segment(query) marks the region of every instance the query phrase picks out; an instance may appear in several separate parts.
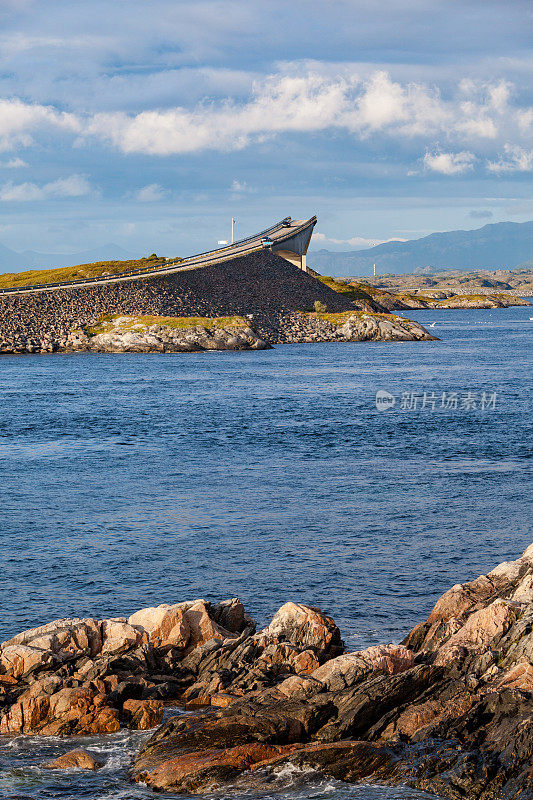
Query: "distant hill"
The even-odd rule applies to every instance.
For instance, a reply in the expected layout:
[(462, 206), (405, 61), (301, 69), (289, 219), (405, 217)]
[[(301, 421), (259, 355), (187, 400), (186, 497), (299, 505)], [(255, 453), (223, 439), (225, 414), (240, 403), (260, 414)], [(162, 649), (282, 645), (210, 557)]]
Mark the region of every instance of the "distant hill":
[(71, 254), (47, 254), (29, 250), (17, 252), (0, 244), (0, 272), (17, 272), (26, 270), (46, 268), (50, 269), (78, 264), (94, 263), (99, 261), (128, 260), (138, 257), (116, 244), (111, 243), (89, 250)]
[(432, 234), (422, 238), (404, 242), (392, 241), (364, 250), (344, 252), (335, 252), (324, 250), (308, 253), (308, 265), (325, 274), (344, 276), (352, 275), (367, 276), (372, 274), (374, 262), (377, 274), (395, 273), (402, 274), (424, 270), (428, 267), (435, 269), (489, 269), (512, 268), (533, 259), (533, 221), (522, 223), (506, 222), (486, 225), (479, 229), (466, 231), (460, 230)]

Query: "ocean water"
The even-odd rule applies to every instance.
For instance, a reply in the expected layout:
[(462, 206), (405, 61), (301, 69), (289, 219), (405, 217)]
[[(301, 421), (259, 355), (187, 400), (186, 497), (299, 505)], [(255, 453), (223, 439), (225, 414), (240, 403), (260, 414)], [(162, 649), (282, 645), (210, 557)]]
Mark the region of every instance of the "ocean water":
[[(487, 571), (500, 562), (518, 557), (532, 540), (527, 503), (530, 458), (532, 308), (411, 312), (441, 338), (441, 342), (283, 345), (264, 352), (149, 355), (69, 355), (5, 357), (0, 361), (1, 583), (0, 639), (61, 616), (124, 616), (143, 606), (203, 597), (212, 601), (238, 595), (261, 627), (287, 599), (317, 605), (335, 618), (350, 649), (401, 639), (410, 628), (427, 615), (438, 596), (450, 586)], [(112, 737), (71, 741), (20, 737), (0, 740), (0, 797), (110, 799), (152, 797), (145, 787), (128, 785), (125, 769), (144, 735), (125, 731)], [(425, 796), (409, 789), (343, 785), (311, 775), (276, 775), (264, 797), (311, 798), (340, 796), (354, 800), (406, 800)], [(96, 774), (44, 772), (38, 764), (79, 744), (104, 753), (107, 767)], [(393, 408), (378, 411), (374, 396), (381, 389), (395, 396)]]

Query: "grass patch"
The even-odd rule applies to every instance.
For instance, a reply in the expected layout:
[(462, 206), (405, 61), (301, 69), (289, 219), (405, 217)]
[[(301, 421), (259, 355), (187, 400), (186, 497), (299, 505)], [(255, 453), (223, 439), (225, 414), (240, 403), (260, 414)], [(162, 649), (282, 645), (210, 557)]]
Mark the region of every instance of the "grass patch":
[(371, 316), (380, 319), (388, 320), (392, 322), (411, 322), (403, 317), (392, 314), (372, 312), (367, 312), (359, 310), (354, 310), (352, 311), (330, 313), (307, 313), (309, 317), (317, 318), (336, 325), (342, 325), (350, 318), (356, 317), (359, 318)]
[[(124, 331), (145, 329), (151, 326), (156, 325), (176, 329), (185, 329), (195, 327), (214, 328), (237, 327), (242, 328), (249, 327), (250, 322), (241, 316), (213, 317), (171, 317), (144, 315), (139, 316), (116, 314), (114, 315), (104, 315), (93, 325), (85, 328), (85, 333), (89, 336), (94, 336), (103, 333), (108, 333), (114, 330)], [(125, 320), (118, 325), (114, 322), (119, 319)]]
[(368, 287), (364, 284), (353, 283), (347, 284), (341, 281), (338, 281), (331, 277), (322, 276), (317, 279), (331, 289), (352, 302), (363, 301), (370, 302), (374, 299), (368, 290), (371, 287)]
[(440, 302), (434, 298), (424, 295), (407, 292), (397, 292), (394, 296), (401, 300), (417, 302), (425, 302), (429, 303)]
[(506, 297), (506, 295), (498, 294), (494, 293), (486, 294), (467, 294), (459, 293), (461, 294), (456, 294), (443, 300), (436, 301), (438, 302), (446, 302), (459, 300), (466, 300), (473, 301), (477, 302), (484, 301), (491, 298)]
[(31, 270), (18, 273), (6, 273), (0, 275), (0, 288), (14, 288), (26, 286), (39, 285), (82, 279), (98, 277), (105, 274), (114, 275), (120, 273), (145, 269), (165, 260), (153, 254), (147, 258), (122, 261), (105, 261), (51, 269)]

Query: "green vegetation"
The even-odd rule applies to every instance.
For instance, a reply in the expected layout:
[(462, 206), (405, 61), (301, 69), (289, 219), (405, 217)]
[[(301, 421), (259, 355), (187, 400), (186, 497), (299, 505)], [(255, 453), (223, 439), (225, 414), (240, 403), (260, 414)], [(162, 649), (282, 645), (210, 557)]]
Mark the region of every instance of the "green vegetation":
[(460, 300), (465, 300), (478, 302), (479, 301), (483, 301), (489, 298), (505, 298), (509, 295), (492, 293), (488, 294), (462, 294), (455, 294), (443, 300), (439, 300), (435, 302), (446, 302)]
[(400, 300), (419, 302), (431, 303), (440, 302), (434, 298), (424, 295), (407, 292), (398, 292), (393, 295)]
[(411, 322), (403, 317), (399, 317), (398, 315), (373, 312), (368, 312), (354, 309), (353, 311), (349, 311), (330, 313), (309, 313), (308, 316), (318, 318), (336, 325), (342, 325), (350, 318), (355, 317), (360, 319), (369, 316), (394, 322)]
[(339, 293), (352, 302), (381, 303), (385, 300), (390, 300), (394, 298), (394, 295), (387, 291), (366, 283), (357, 281), (346, 282), (329, 277), (322, 276), (318, 279), (333, 290)]
[(400, 292), (395, 295), (398, 299), (408, 301), (418, 301), (435, 305), (453, 302), (469, 301), (470, 302), (483, 302), (489, 298), (499, 298), (504, 300), (510, 296), (504, 293), (476, 294), (451, 293), (448, 297), (442, 298), (437, 298), (421, 294), (415, 294), (407, 292)]
[(162, 259), (153, 253), (149, 257), (135, 260), (117, 261), (105, 261), (45, 270), (32, 270), (19, 273), (6, 273), (0, 275), (0, 288), (13, 288), (34, 285), (38, 285), (110, 275), (125, 272), (139, 270), (145, 270)]
[(249, 327), (249, 321), (239, 316), (217, 317), (213, 318), (207, 317), (169, 317), (145, 315), (117, 315), (104, 315), (93, 325), (85, 329), (85, 333), (89, 336), (93, 336), (103, 333), (108, 333), (114, 330), (119, 330), (123, 332), (127, 330), (143, 330), (154, 325), (177, 329), (185, 329), (195, 327), (213, 328), (238, 327), (242, 328)]
[(371, 302), (373, 298), (369, 291), (370, 287), (365, 284), (353, 283), (348, 284), (344, 282), (336, 280), (333, 277), (321, 276), (317, 279), (329, 288), (342, 295), (348, 300), (353, 302), (362, 301)]
[(325, 304), (320, 301), (316, 300), (314, 303), (314, 308), (315, 312), (319, 313), (320, 312), (324, 313), (327, 312), (327, 308), (326, 304)]

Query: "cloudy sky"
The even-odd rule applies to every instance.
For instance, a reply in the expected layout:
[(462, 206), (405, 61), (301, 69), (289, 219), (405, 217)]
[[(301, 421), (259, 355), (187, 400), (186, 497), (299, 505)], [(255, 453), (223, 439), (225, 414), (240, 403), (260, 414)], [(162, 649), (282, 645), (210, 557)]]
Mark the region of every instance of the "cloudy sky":
[(415, 238), (440, 229), (471, 228), (503, 220), (524, 221), (532, 218), (533, 122), (530, 37), (533, 12), (531, 0), (305, 0), (194, 0), (109, 1), (0, 0), (0, 242), (12, 248), (68, 253), (114, 242), (133, 252), (183, 255), (208, 248), (229, 235), (231, 215), (237, 217), (239, 235), (251, 233), (286, 215), (319, 217), (315, 248), (348, 249), (392, 238)]

